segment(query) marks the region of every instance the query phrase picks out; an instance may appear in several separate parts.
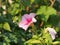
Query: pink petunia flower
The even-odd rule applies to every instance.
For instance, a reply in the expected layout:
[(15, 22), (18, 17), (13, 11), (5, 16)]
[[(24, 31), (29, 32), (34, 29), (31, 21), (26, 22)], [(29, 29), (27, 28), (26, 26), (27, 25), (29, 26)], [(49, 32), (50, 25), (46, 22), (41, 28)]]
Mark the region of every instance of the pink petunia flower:
[(27, 30), (28, 28), (31, 24), (32, 23), (37, 21), (34, 17), (37, 15), (35, 13), (31, 13), (29, 14), (25, 14), (22, 16), (22, 20), (19, 24), (19, 27), (24, 28), (22, 29)]
[(47, 29), (51, 35), (52, 39), (54, 40), (57, 33), (54, 28), (52, 28), (48, 27)]

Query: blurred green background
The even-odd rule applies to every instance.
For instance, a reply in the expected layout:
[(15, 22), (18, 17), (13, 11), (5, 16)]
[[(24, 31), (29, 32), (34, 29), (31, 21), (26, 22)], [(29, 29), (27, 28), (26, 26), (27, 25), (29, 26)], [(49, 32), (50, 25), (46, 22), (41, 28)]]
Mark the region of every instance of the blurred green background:
[[(0, 0), (0, 45), (60, 45), (60, 0)], [(29, 14), (30, 13), (36, 13), (37, 14), (35, 18), (38, 20), (36, 21), (38, 22), (34, 23), (34, 25), (36, 29), (36, 33), (38, 34), (34, 35), (33, 36), (32, 32), (33, 34), (32, 29), (30, 26), (27, 31), (24, 30), (18, 27), (18, 23), (20, 22), (23, 15), (25, 14)], [(50, 35), (47, 31), (45, 34), (46, 28), (47, 27), (54, 27), (57, 33), (56, 37), (57, 35), (58, 37), (54, 40), (52, 40)], [(41, 22), (43, 22), (42, 26), (41, 23)], [(53, 2), (53, 6), (52, 4)]]

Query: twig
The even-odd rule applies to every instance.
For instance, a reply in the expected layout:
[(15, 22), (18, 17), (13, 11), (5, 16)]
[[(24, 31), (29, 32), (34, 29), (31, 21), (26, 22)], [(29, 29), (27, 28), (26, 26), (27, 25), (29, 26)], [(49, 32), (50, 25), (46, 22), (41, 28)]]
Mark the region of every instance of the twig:
[(29, 7), (28, 5), (26, 8), (27, 13), (28, 12), (30, 8)]
[(35, 33), (34, 29), (34, 25), (33, 22), (30, 26), (32, 27), (32, 33), (34, 36), (34, 31)]
[(56, 0), (50, 0), (51, 4), (50, 6), (53, 7), (54, 4)]
[(44, 23), (43, 20), (40, 25), (40, 27), (42, 27)]

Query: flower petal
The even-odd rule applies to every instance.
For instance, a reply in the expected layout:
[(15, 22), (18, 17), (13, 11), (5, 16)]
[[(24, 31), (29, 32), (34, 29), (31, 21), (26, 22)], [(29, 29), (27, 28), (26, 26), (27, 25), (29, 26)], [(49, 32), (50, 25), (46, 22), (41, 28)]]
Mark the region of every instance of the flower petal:
[(54, 41), (55, 37), (55, 36), (57, 33), (54, 28), (52, 28), (48, 27), (47, 29), (51, 35), (51, 36)]
[(38, 21), (34, 18), (32, 18), (33, 23), (34, 22), (36, 22)]
[(19, 23), (19, 27), (23, 28), (25, 31), (27, 28), (29, 28), (24, 25), (28, 22), (24, 21), (22, 21)]
[(23, 14), (25, 15), (21, 18), (27, 18), (25, 19), (33, 18), (28, 14)]
[(55, 35), (53, 34), (51, 34), (52, 39), (54, 40), (55, 39)]
[(25, 14), (22, 16), (22, 20), (19, 24), (19, 27), (23, 28), (24, 30), (28, 30), (27, 29), (30, 25), (31, 23), (36, 22), (36, 19), (34, 18), (36, 14), (35, 13), (31, 13), (29, 14)]
[(22, 21), (26, 21), (26, 19), (28, 16), (28, 14), (24, 14), (22, 17)]
[(28, 30), (27, 29), (30, 25), (32, 22), (31, 22), (26, 25), (27, 21), (23, 22), (25, 21), (21, 21), (19, 24), (19, 27), (23, 28), (24, 30)]
[(36, 15), (37, 14), (33, 13), (28, 14), (31, 16), (29, 17), (33, 17), (32, 18), (36, 16)]

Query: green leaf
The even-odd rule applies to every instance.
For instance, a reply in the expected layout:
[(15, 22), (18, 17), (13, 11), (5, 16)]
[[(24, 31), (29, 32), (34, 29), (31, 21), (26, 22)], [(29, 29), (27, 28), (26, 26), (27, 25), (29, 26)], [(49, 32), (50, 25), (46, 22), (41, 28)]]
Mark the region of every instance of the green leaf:
[(18, 19), (18, 17), (16, 16), (14, 17), (13, 18), (13, 22), (16, 22)]
[(3, 24), (1, 22), (0, 26), (0, 30), (2, 28)]
[[(59, 21), (60, 17), (57, 15), (51, 15), (49, 18), (48, 22), (51, 24), (55, 26), (57, 26), (60, 20)], [(53, 23), (51, 23), (51, 22), (52, 22)]]
[(41, 14), (48, 15), (56, 14), (56, 10), (53, 8), (49, 6), (42, 6), (38, 9), (37, 14)]
[(15, 15), (19, 13), (20, 9), (19, 4), (17, 3), (15, 3), (11, 5), (12, 6), (8, 8), (8, 12), (13, 15)]
[(51, 44), (56, 45), (60, 44), (60, 41), (56, 41)]
[(41, 43), (40, 40), (32, 39), (31, 39), (26, 42), (24, 43), (28, 43), (37, 44)]
[(6, 36), (4, 36), (4, 40), (9, 43), (10, 42), (11, 42), (9, 38)]
[(50, 44), (52, 43), (52, 39), (51, 36), (47, 30), (48, 29), (44, 29), (43, 33), (43, 37), (45, 41), (45, 43)]
[(17, 39), (16, 35), (10, 34), (9, 35), (9, 39), (13, 42), (17, 43)]
[(33, 38), (34, 39), (38, 39), (38, 36), (37, 35), (33, 35), (32, 39)]
[(6, 45), (6, 43), (3, 43), (3, 45)]
[(31, 5), (34, 1), (36, 0), (31, 0)]
[(43, 20), (47, 21), (50, 15), (56, 14), (56, 10), (53, 8), (49, 6), (41, 6), (37, 11), (37, 15), (42, 15), (43, 16), (42, 19), (45, 19)]
[(11, 31), (10, 26), (8, 22), (5, 22), (3, 26), (4, 29), (8, 31)]
[(23, 0), (24, 7), (25, 6), (30, 6), (30, 0)]

